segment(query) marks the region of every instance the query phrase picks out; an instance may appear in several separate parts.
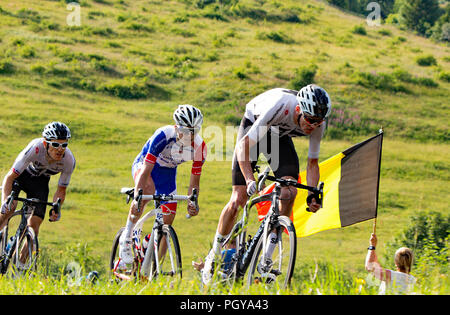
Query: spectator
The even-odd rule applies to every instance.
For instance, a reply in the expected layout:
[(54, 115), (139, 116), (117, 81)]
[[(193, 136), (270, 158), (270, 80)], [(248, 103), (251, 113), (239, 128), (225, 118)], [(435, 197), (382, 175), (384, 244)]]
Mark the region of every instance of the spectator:
[(366, 270), (374, 274), (375, 278), (382, 280), (379, 291), (379, 294), (393, 293), (394, 294), (406, 294), (412, 291), (416, 280), (412, 275), (410, 275), (413, 258), (413, 254), (410, 248), (402, 247), (396, 251), (394, 259), (397, 271), (395, 271), (383, 268), (378, 261), (375, 250), (377, 243), (377, 237), (372, 232), (370, 240), (370, 244), (366, 258), (365, 265)]

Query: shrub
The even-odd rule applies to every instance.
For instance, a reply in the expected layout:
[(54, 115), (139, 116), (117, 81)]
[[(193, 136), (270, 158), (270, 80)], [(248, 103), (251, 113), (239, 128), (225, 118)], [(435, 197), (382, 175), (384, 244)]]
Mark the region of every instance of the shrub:
[(26, 45), (23, 45), (18, 48), (18, 52), (21, 57), (27, 58), (31, 58), (35, 57), (36, 53), (34, 48), (30, 46)]
[(14, 71), (14, 65), (7, 59), (1, 59), (0, 62), (0, 74), (12, 74)]
[(446, 71), (442, 72), (439, 75), (439, 79), (445, 82), (446, 82), (450, 83), (450, 72), (444, 72)]
[(351, 31), (353, 34), (366, 35), (367, 35), (367, 32), (364, 26), (360, 25), (356, 25), (358, 26), (354, 26)]
[(296, 90), (314, 82), (314, 78), (316, 74), (318, 69), (317, 65), (313, 64), (311, 65), (302, 67), (296, 70), (293, 78), (290, 80), (289, 87)]
[[(445, 216), (437, 212), (430, 212), (426, 213), (420, 212), (419, 214), (413, 215), (406, 229), (398, 234), (394, 239), (394, 240), (387, 243), (385, 257), (387, 262), (393, 262), (394, 252), (400, 247), (404, 246), (413, 250), (415, 255), (414, 264), (424, 259), (424, 257), (429, 255), (429, 249), (434, 247), (434, 253), (438, 255), (445, 253), (446, 249), (448, 249), (448, 242), (450, 234), (450, 215)], [(444, 260), (447, 261), (448, 257)]]
[(166, 99), (170, 96), (169, 92), (151, 83), (144, 79), (138, 79), (134, 77), (128, 77), (123, 79), (117, 80), (113, 80), (109, 82), (103, 84), (97, 88), (98, 91), (105, 92), (113, 96), (118, 97), (124, 99), (141, 99), (145, 98), (156, 97)]
[(373, 88), (387, 91), (396, 92), (403, 92), (407, 93), (411, 92), (405, 87), (397, 82), (394, 76), (388, 74), (382, 73), (375, 73), (359, 72), (355, 72), (354, 76), (356, 84), (363, 86), (367, 88)]
[(420, 56), (416, 58), (416, 61), (418, 65), (423, 66), (430, 66), (437, 65), (437, 61), (434, 56), (430, 55), (423, 55), (425, 56)]
[(378, 31), (378, 33), (384, 36), (392, 36), (392, 32), (390, 30), (382, 29)]
[(256, 36), (257, 39), (264, 40), (270, 40), (275, 42), (282, 43), (290, 44), (294, 42), (295, 41), (282, 32), (272, 31), (268, 33), (264, 32), (258, 32)]

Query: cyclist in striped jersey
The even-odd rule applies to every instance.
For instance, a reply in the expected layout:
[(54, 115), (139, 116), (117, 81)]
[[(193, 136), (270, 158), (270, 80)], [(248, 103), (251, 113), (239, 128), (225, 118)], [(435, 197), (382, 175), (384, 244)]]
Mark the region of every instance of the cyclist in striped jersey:
[[(198, 133), (204, 120), (200, 110), (191, 105), (180, 105), (173, 115), (176, 125), (170, 125), (159, 128), (145, 144), (135, 159), (132, 166), (132, 175), (135, 182), (135, 192), (142, 188), (144, 194), (176, 194), (176, 180), (177, 166), (189, 160), (193, 161), (188, 195), (192, 193), (193, 188), (199, 190), (201, 171), (206, 158), (207, 149), (205, 143)], [(120, 238), (119, 258), (126, 264), (130, 264), (133, 260), (132, 244), (133, 230), (143, 211), (138, 212), (136, 200), (131, 205), (125, 229)], [(176, 215), (177, 201), (161, 202), (163, 217), (157, 218), (167, 224), (172, 224)], [(187, 209), (190, 216), (197, 216), (198, 210), (189, 200)]]

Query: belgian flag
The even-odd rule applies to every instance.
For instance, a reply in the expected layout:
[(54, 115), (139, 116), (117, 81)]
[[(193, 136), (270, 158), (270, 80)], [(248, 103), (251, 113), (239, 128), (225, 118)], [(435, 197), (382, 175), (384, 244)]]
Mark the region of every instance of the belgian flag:
[[(308, 191), (299, 190), (295, 201), (291, 218), (296, 229), (297, 237), (305, 237), (321, 231), (343, 227), (367, 220), (376, 218), (377, 213), (381, 156), (382, 148), (383, 133), (381, 130), (378, 135), (359, 143), (319, 164), (320, 172), (320, 181), (324, 182), (324, 194), (323, 207), (315, 213), (306, 212), (306, 199)], [(270, 203), (257, 206), (260, 219), (267, 213)], [(266, 188), (265, 194), (273, 189), (273, 184)], [(300, 174), (300, 178), (306, 178), (306, 171)]]

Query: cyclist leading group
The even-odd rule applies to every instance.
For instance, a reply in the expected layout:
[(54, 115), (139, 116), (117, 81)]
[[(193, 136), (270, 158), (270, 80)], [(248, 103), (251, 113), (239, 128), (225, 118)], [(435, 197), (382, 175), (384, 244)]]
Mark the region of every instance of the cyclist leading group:
[[(299, 160), (291, 137), (300, 136), (309, 136), (309, 146), (306, 181), (309, 186), (317, 186), (320, 176), (318, 161), (321, 140), (325, 129), (325, 118), (329, 116), (331, 109), (331, 101), (327, 92), (321, 87), (312, 84), (304, 87), (299, 91), (277, 88), (265, 92), (257, 96), (246, 105), (246, 110), (239, 129), (232, 165), (232, 192), (230, 200), (221, 212), (212, 248), (206, 258), (202, 274), (203, 283), (208, 284), (212, 279), (214, 261), (219, 258), (223, 242), (230, 233), (235, 222), (239, 207), (243, 207), (247, 201), (248, 197), (256, 193), (257, 187), (253, 172), (260, 153), (265, 155), (273, 172), (277, 178), (289, 179), (297, 181), (299, 174)], [(281, 187), (280, 214), (290, 217), (297, 190), (293, 187)], [(277, 234), (272, 231), (268, 245), (263, 268), (270, 268), (272, 254), (278, 240)], [(319, 210), (320, 206), (313, 197), (308, 204), (311, 213)]]

